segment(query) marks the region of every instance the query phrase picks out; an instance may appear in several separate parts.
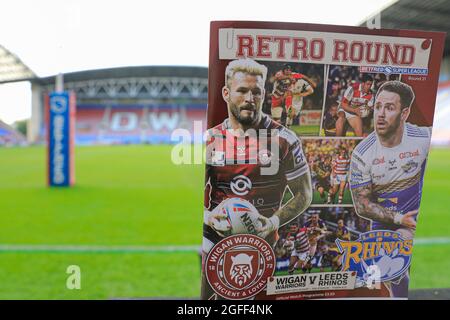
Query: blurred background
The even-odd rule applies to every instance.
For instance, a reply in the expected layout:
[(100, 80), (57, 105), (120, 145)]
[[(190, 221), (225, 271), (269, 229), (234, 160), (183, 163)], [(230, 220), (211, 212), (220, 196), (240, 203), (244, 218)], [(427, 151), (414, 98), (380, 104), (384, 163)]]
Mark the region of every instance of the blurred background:
[[(200, 290), (200, 262), (198, 251), (201, 244), (204, 164), (176, 165), (171, 162), (171, 132), (181, 127), (192, 132), (194, 121), (200, 121), (206, 129), (207, 71), (209, 48), (209, 21), (214, 20), (261, 20), (361, 26), (380, 22), (382, 28), (401, 28), (450, 32), (450, 1), (378, 0), (329, 2), (325, 1), (302, 2), (286, 0), (280, 5), (267, 1), (194, 2), (169, 0), (161, 2), (130, 1), (27, 1), (20, 0), (3, 4), (0, 29), (0, 299), (92, 299), (158, 297), (198, 297)], [(448, 204), (450, 173), (450, 46), (448, 34), (441, 72), (434, 122), (432, 145), (426, 175), (411, 274), (411, 288), (450, 288), (450, 210)], [(64, 74), (64, 88), (76, 92), (76, 185), (70, 188), (47, 188), (46, 183), (46, 166), (44, 96), (54, 90), (56, 74)], [(78, 265), (81, 270), (81, 290), (69, 290), (66, 286), (68, 265)]]

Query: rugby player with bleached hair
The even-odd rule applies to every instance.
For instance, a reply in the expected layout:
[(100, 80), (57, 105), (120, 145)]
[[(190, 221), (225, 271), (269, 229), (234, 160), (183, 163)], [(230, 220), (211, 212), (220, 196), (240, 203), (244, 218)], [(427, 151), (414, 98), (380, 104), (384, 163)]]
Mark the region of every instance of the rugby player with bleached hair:
[[(224, 231), (220, 227), (220, 220), (226, 220), (227, 216), (222, 213), (218, 213), (213, 211), (224, 199), (238, 197), (253, 203), (261, 216), (262, 226), (257, 235), (266, 239), (269, 243), (274, 244), (278, 238), (277, 229), (295, 218), (307, 208), (311, 202), (312, 192), (309, 168), (304, 155), (300, 139), (294, 133), (262, 113), (262, 106), (265, 91), (264, 86), (267, 73), (266, 67), (251, 59), (240, 59), (229, 62), (225, 72), (225, 84), (222, 90), (222, 96), (227, 105), (228, 117), (224, 122), (209, 130), (211, 139), (207, 142), (208, 148), (212, 143), (223, 148), (223, 142), (236, 139), (236, 135), (241, 135), (242, 141), (239, 147), (236, 142), (227, 144), (222, 152), (227, 162), (221, 162), (207, 161), (206, 172), (207, 187), (205, 201), (205, 234), (209, 235), (203, 242), (211, 245), (221, 239)], [(267, 176), (261, 174), (263, 168), (269, 165), (266, 159), (279, 163), (279, 169), (273, 175)], [(280, 207), (286, 187), (294, 195), (286, 206)], [(245, 134), (251, 129), (255, 130), (256, 138)], [(260, 146), (259, 139), (267, 139), (267, 146)], [(269, 150), (265, 148), (274, 145), (280, 150)], [(256, 153), (249, 152), (256, 147), (263, 147)], [(205, 251), (209, 251), (208, 245)]]
[[(251, 59), (238, 59), (230, 62), (225, 71), (225, 84), (222, 88), (222, 97), (226, 104), (228, 116), (222, 123), (208, 130), (207, 150), (213, 150), (210, 156), (207, 152), (203, 244), (202, 248), (204, 259), (213, 246), (226, 237), (232, 227), (226, 214), (217, 209), (227, 199), (240, 198), (253, 204), (259, 215), (256, 235), (266, 240), (273, 247), (279, 238), (278, 229), (292, 220), (305, 211), (312, 201), (312, 191), (309, 167), (303, 153), (301, 141), (294, 132), (281, 125), (262, 112), (262, 107), (265, 95), (266, 67)], [(202, 298), (212, 298), (213, 292), (203, 276)], [(269, 175), (263, 175), (262, 171), (273, 164), (277, 164), (277, 169)], [(282, 205), (284, 193), (289, 191), (293, 196), (286, 204)]]

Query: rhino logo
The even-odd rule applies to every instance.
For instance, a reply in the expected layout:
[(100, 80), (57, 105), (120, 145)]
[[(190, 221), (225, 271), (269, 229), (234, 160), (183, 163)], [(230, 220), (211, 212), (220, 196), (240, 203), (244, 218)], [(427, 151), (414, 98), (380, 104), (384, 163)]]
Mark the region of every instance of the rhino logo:
[[(381, 257), (380, 259), (372, 264), (377, 266), (380, 272), (380, 279), (386, 278), (390, 278), (400, 273), (403, 268), (405, 263), (403, 258), (398, 256), (399, 251), (397, 247), (390, 255), (382, 248), (379, 253)], [(363, 270), (367, 273), (369, 266), (363, 259), (362, 264)]]

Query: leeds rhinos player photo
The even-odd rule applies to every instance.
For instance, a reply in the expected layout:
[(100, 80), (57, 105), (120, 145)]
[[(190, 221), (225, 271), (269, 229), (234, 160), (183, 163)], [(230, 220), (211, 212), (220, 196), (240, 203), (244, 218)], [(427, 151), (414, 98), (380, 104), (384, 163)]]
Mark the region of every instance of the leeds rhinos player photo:
[(400, 232), (403, 238), (412, 239), (415, 231), (417, 215), (420, 203), (424, 170), (431, 137), (431, 127), (419, 127), (406, 122), (415, 96), (411, 87), (399, 81), (388, 81), (380, 87), (376, 96), (374, 107), (374, 123), (375, 131), (360, 143), (352, 153), (350, 185), (356, 211), (359, 215), (372, 221), (371, 230), (391, 230)]
[[(399, 81), (388, 81), (380, 87), (375, 98), (374, 111), (374, 132), (362, 141), (354, 150), (352, 154), (350, 179), (351, 191), (356, 211), (360, 216), (371, 220), (371, 230), (390, 230), (399, 232), (403, 239), (412, 239), (414, 235), (421, 196), (424, 172), (431, 136), (431, 128), (416, 126), (406, 122), (415, 96), (411, 87)], [(409, 279), (408, 270), (397, 278), (385, 283), (391, 297), (406, 297)]]
[[(312, 191), (309, 167), (303, 154), (301, 142), (294, 133), (271, 119), (261, 111), (265, 93), (264, 87), (268, 68), (250, 59), (240, 59), (229, 62), (225, 72), (225, 85), (222, 89), (222, 96), (227, 105), (228, 117), (224, 122), (208, 131), (207, 149), (210, 144), (223, 145), (225, 140), (226, 149), (218, 154), (211, 151), (210, 159), (207, 155), (206, 174), (203, 255), (203, 259), (214, 245), (219, 242), (230, 229), (230, 224), (223, 223), (228, 217), (217, 209), (225, 199), (240, 198), (252, 203), (258, 212), (260, 225), (256, 230), (256, 234), (274, 246), (278, 238), (278, 228), (301, 214), (312, 202)], [(261, 169), (274, 161), (279, 164), (277, 172), (272, 175), (261, 175)], [(256, 147), (262, 135), (267, 139), (266, 149), (260, 149), (255, 153), (249, 150)], [(208, 289), (207, 280), (203, 276), (202, 297), (209, 298), (213, 292)], [(293, 197), (282, 207), (283, 196), (288, 189)], [(255, 140), (245, 134), (252, 128), (256, 133)], [(267, 146), (273, 146), (274, 140), (277, 151), (268, 150)], [(234, 143), (239, 135), (244, 143)], [(256, 154), (256, 159), (251, 158)]]

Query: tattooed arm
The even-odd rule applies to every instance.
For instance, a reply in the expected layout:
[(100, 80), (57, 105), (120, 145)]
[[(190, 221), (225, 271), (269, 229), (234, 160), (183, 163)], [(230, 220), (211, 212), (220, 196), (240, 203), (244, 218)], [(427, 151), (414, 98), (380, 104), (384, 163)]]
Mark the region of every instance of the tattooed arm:
[(283, 207), (278, 210), (274, 215), (278, 216), (280, 222), (280, 226), (284, 225), (301, 214), (308, 208), (311, 203), (312, 199), (312, 190), (311, 179), (309, 171), (308, 172), (297, 178), (289, 182), (288, 185), (294, 197)]
[[(301, 142), (293, 132), (289, 131), (281, 132), (287, 140), (295, 140), (290, 145), (283, 158), (280, 168), (284, 174), (289, 188), (293, 196), (287, 204), (279, 209), (269, 218), (261, 216), (259, 219), (261, 225), (258, 229), (258, 235), (264, 238), (276, 230), (281, 226), (287, 223), (301, 214), (308, 208), (312, 200), (312, 187), (309, 166), (303, 153)], [(273, 192), (279, 192), (277, 189)]]
[[(416, 223), (414, 216), (418, 211), (411, 211), (404, 214), (396, 211), (385, 208), (373, 200), (372, 168), (371, 164), (373, 160), (371, 156), (360, 152), (359, 146), (352, 151), (350, 178), (350, 187), (356, 212), (360, 216), (374, 221), (386, 224), (394, 224), (403, 226), (411, 229), (415, 229)], [(362, 144), (362, 148), (367, 147), (367, 142), (366, 145)]]
[(411, 211), (403, 215), (400, 213), (386, 208), (378, 204), (371, 201), (372, 187), (371, 183), (366, 185), (359, 187), (353, 188), (352, 191), (354, 202), (355, 208), (358, 215), (365, 218), (375, 221), (388, 224), (396, 224), (413, 229), (417, 226), (413, 216), (418, 212), (416, 211)]
[(274, 213), (272, 217), (268, 218), (261, 216), (259, 219), (263, 226), (259, 230), (259, 236), (264, 238), (272, 232), (276, 230), (281, 226), (286, 224), (297, 217), (307, 209), (311, 203), (312, 199), (312, 189), (310, 173), (309, 170), (299, 177), (288, 182), (289, 189), (292, 191), (293, 197), (287, 204)]
[(389, 224), (393, 224), (394, 222), (395, 212), (387, 209), (371, 201), (370, 197), (372, 193), (372, 184), (368, 184), (364, 186), (352, 189), (353, 198), (356, 211), (360, 216), (368, 219)]

